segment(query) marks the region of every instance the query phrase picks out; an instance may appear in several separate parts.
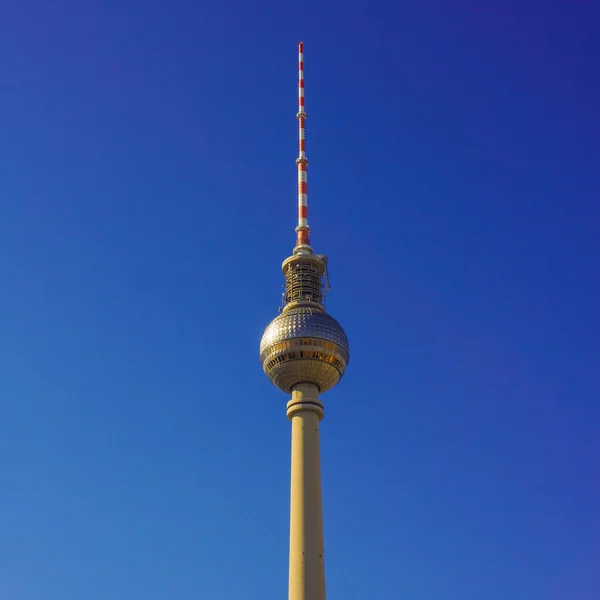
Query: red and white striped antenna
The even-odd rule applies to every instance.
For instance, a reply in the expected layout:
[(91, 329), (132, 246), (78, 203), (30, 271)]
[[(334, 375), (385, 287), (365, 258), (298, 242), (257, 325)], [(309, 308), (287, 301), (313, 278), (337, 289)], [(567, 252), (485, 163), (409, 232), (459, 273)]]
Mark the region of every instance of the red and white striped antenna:
[(297, 115), (299, 126), (299, 155), (296, 161), (298, 168), (298, 226), (296, 227), (297, 237), (296, 250), (310, 249), (308, 217), (307, 190), (307, 170), (308, 162), (305, 151), (305, 122), (306, 116), (304, 100), (304, 73), (303, 42), (300, 42), (298, 48), (298, 64), (299, 70), (298, 93), (299, 107)]

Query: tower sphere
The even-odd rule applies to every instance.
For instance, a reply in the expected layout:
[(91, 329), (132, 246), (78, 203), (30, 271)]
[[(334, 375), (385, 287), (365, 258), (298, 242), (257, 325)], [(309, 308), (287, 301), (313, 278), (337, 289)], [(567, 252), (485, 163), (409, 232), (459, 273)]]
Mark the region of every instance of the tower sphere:
[(334, 387), (342, 377), (349, 361), (349, 346), (347, 337), (341, 325), (320, 306), (299, 305), (289, 306), (266, 327), (260, 345), (260, 358), (264, 371), (274, 385), (285, 392), (290, 393), (295, 386), (302, 383), (308, 383), (316, 385), (322, 393)]

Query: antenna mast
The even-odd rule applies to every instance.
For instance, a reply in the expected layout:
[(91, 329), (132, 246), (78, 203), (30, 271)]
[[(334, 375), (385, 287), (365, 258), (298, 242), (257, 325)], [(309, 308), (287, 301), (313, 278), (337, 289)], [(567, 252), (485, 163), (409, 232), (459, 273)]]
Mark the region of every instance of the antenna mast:
[(295, 252), (303, 250), (311, 251), (309, 237), (307, 193), (307, 172), (308, 160), (305, 153), (305, 120), (307, 116), (305, 111), (304, 98), (304, 71), (303, 48), (303, 42), (300, 42), (298, 48), (298, 66), (299, 70), (298, 91), (299, 106), (297, 116), (299, 127), (299, 155), (296, 161), (298, 168), (298, 226), (296, 227), (297, 237)]

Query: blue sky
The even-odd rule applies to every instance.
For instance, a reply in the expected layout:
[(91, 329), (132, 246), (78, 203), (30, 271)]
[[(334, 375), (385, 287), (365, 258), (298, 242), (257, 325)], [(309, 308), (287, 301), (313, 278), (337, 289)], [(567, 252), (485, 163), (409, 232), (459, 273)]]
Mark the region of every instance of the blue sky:
[(126, 2), (2, 2), (1, 11), (2, 92), (0, 100), (2, 335), (0, 339), (0, 598), (23, 600), (281, 599), (287, 592), (290, 427), (285, 415), (286, 396), (270, 385), (258, 363), (258, 343), (281, 298), (281, 262), (294, 247), (296, 210), (296, 43), (305, 40), (309, 197), (313, 247), (329, 256), (333, 287), (327, 308), (343, 324), (351, 341), (352, 361), (342, 384), (323, 397), (322, 451), (328, 597), (333, 599), (490, 600), (589, 600), (600, 595), (599, 444), (599, 154), (598, 11), (589, 2), (303, 2)]

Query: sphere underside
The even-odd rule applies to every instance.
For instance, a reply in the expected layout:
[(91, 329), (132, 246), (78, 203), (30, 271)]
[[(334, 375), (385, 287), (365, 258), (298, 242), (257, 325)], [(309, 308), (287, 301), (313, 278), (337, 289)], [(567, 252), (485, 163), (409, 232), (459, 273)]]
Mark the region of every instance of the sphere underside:
[(275, 386), (286, 392), (291, 392), (294, 386), (304, 382), (316, 385), (322, 393), (334, 387), (342, 377), (349, 361), (349, 344), (344, 331), (335, 319), (323, 311), (314, 307), (298, 306), (287, 310), (273, 320), (266, 328), (260, 344), (260, 358), (264, 371)]

